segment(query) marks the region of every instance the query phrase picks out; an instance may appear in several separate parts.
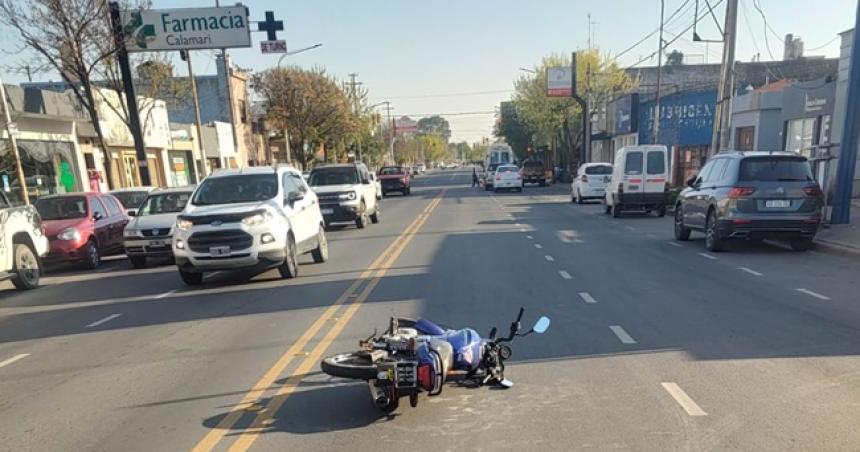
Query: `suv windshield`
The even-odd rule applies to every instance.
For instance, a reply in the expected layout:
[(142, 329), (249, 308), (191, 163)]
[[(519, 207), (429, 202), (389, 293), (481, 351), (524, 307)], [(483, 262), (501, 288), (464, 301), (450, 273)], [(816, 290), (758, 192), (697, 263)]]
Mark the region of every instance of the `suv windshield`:
[(149, 196), (139, 209), (138, 216), (163, 214), (168, 213), (177, 213), (182, 211), (190, 198), (192, 192), (178, 192), (176, 193), (167, 193)]
[(43, 220), (57, 220), (64, 219), (83, 218), (87, 216), (86, 197), (57, 197), (55, 198), (43, 198), (39, 199), (34, 203), (35, 207)]
[(120, 192), (112, 193), (114, 197), (118, 199), (122, 204), (126, 208), (130, 209), (134, 209), (141, 205), (147, 198), (150, 192), (146, 191), (126, 191)]
[(404, 174), (404, 172), (402, 168), (398, 167), (384, 167), (380, 170), (379, 174), (382, 175), (399, 175)]
[(601, 165), (597, 166), (585, 167), (585, 175), (608, 175), (612, 174), (612, 167), (607, 165)]
[(353, 185), (359, 183), (356, 169), (352, 167), (334, 167), (330, 168), (322, 168), (314, 170), (311, 174), (309, 180), (309, 185), (314, 186), (341, 185)]
[(193, 196), (192, 205), (204, 205), (227, 204), (262, 201), (274, 198), (278, 192), (277, 175), (273, 174), (251, 174), (208, 178), (204, 180)]
[(814, 180), (808, 162), (802, 157), (751, 157), (742, 159), (739, 174), (738, 181), (754, 181), (777, 182), (799, 181), (808, 182)]

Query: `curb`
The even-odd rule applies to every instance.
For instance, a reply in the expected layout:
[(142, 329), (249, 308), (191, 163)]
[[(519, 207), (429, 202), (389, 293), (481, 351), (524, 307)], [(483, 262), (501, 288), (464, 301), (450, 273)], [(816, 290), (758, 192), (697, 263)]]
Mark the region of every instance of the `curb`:
[(844, 255), (848, 255), (856, 257), (860, 257), (860, 248), (847, 245), (825, 239), (815, 238), (815, 244), (816, 248), (833, 254)]

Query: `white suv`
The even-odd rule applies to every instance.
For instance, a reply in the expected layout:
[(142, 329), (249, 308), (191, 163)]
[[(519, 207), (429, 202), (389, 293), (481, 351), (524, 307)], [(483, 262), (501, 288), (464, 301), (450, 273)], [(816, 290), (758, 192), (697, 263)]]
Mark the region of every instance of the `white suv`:
[(376, 185), (370, 178), (369, 172), (365, 165), (361, 163), (353, 164), (335, 164), (318, 166), (311, 172), (308, 182), (319, 197), (321, 211), (326, 224), (338, 222), (354, 222), (358, 228), (363, 228), (368, 224), (368, 219), (374, 223), (379, 223), (381, 215), (381, 208), (377, 193)]
[(177, 218), (173, 240), (173, 251), (180, 275), (186, 284), (196, 285), (201, 283), (205, 272), (236, 269), (264, 269), (277, 267), (282, 277), (291, 278), (298, 274), (298, 255), (311, 252), (315, 262), (322, 263), (329, 257), (323, 222), (316, 195), (308, 187), (299, 171), (291, 167), (253, 167), (218, 171), (205, 179), (197, 188), (181, 214)]

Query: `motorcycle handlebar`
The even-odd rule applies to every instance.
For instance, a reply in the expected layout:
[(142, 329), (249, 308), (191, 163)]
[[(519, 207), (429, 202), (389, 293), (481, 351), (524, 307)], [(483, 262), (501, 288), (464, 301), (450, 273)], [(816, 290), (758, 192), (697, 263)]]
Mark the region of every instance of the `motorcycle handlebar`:
[(498, 343), (507, 342), (511, 342), (516, 335), (519, 331), (521, 327), (521, 320), (524, 314), (524, 307), (521, 307), (518, 314), (517, 318), (511, 325), (509, 336), (505, 338), (502, 338), (496, 341)]

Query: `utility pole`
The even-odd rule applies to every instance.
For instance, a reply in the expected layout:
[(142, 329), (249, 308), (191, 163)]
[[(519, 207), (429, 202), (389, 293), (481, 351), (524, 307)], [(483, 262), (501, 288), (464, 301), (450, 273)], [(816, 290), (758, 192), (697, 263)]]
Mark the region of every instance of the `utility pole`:
[[(186, 60), (188, 68), (188, 72), (195, 112), (195, 121), (198, 140), (198, 151), (201, 164), (201, 168), (199, 172), (195, 171), (198, 183), (208, 176), (207, 160), (204, 148), (203, 133), (198, 94), (195, 76), (194, 76), (191, 58), (191, 51), (184, 50), (180, 52), (181, 57)], [(196, 164), (194, 166), (196, 171)]]
[(839, 148), (831, 223), (836, 224), (849, 224), (851, 215), (851, 200), (855, 175), (858, 145), (860, 138), (860, 88), (860, 5), (858, 5), (856, 13), (851, 52), (844, 127)]
[(5, 117), (5, 126), (15, 160), (17, 176), (22, 193), (20, 194), (25, 205), (30, 205), (28, 189), (20, 158), (19, 150), (17, 144), (17, 130), (13, 127), (11, 119), (10, 106), (7, 100), (5, 88), (0, 78), (0, 95)]
[(664, 28), (664, 20), (665, 0), (661, 0), (658, 52), (657, 80), (655, 102), (654, 118), (653, 129), (652, 144), (658, 144), (661, 112), (661, 94), (662, 72), (662, 59), (664, 48), (663, 32)]
[(390, 126), (389, 156), (388, 156), (390, 164), (394, 164), (394, 143), (396, 135), (396, 125), (394, 120), (391, 114), (392, 109), (390, 100), (383, 102), (386, 106), (385, 108), (387, 116), (387, 121), (389, 122)]
[(724, 45), (721, 70), (721, 75), (714, 120), (714, 128), (709, 156), (717, 153), (728, 145), (730, 136), (731, 103), (734, 89), (734, 73), (738, 0), (727, 0), (723, 41)]
[(586, 97), (579, 96), (577, 93), (577, 78), (576, 74), (577, 70), (577, 55), (574, 51), (571, 56), (571, 69), (572, 75), (571, 80), (572, 84), (571, 89), (571, 97), (580, 105), (582, 112), (582, 126), (583, 142), (582, 163), (586, 163), (589, 158), (591, 146), (590, 139), (590, 117), (588, 101), (586, 92)]
[(133, 139), (136, 152), (140, 181), (143, 186), (152, 186), (148, 168), (148, 164), (138, 107), (128, 55), (125, 45), (125, 40), (118, 1), (111, 1), (110, 6), (110, 16), (114, 34), (117, 60), (123, 82), (125, 98), (128, 112), (129, 129)]
[[(357, 93), (357, 86), (362, 85), (362, 82), (355, 82), (358, 75), (357, 73), (349, 73), (350, 82), (346, 84), (350, 87), (350, 94), (353, 100), (354, 108), (356, 116), (358, 116), (359, 112), (358, 98)], [(359, 136), (356, 141), (357, 147), (357, 156), (356, 161), (361, 161), (361, 142)]]
[[(229, 56), (226, 49), (222, 47), (221, 54), (225, 73), (229, 112), (230, 121), (233, 138), (234, 149), (237, 154), (239, 153), (239, 141), (237, 133), (237, 129), (235, 120), (234, 103), (232, 85), (232, 75), (231, 66), (229, 62)], [(215, 0), (216, 7), (220, 7), (220, 0)]]

